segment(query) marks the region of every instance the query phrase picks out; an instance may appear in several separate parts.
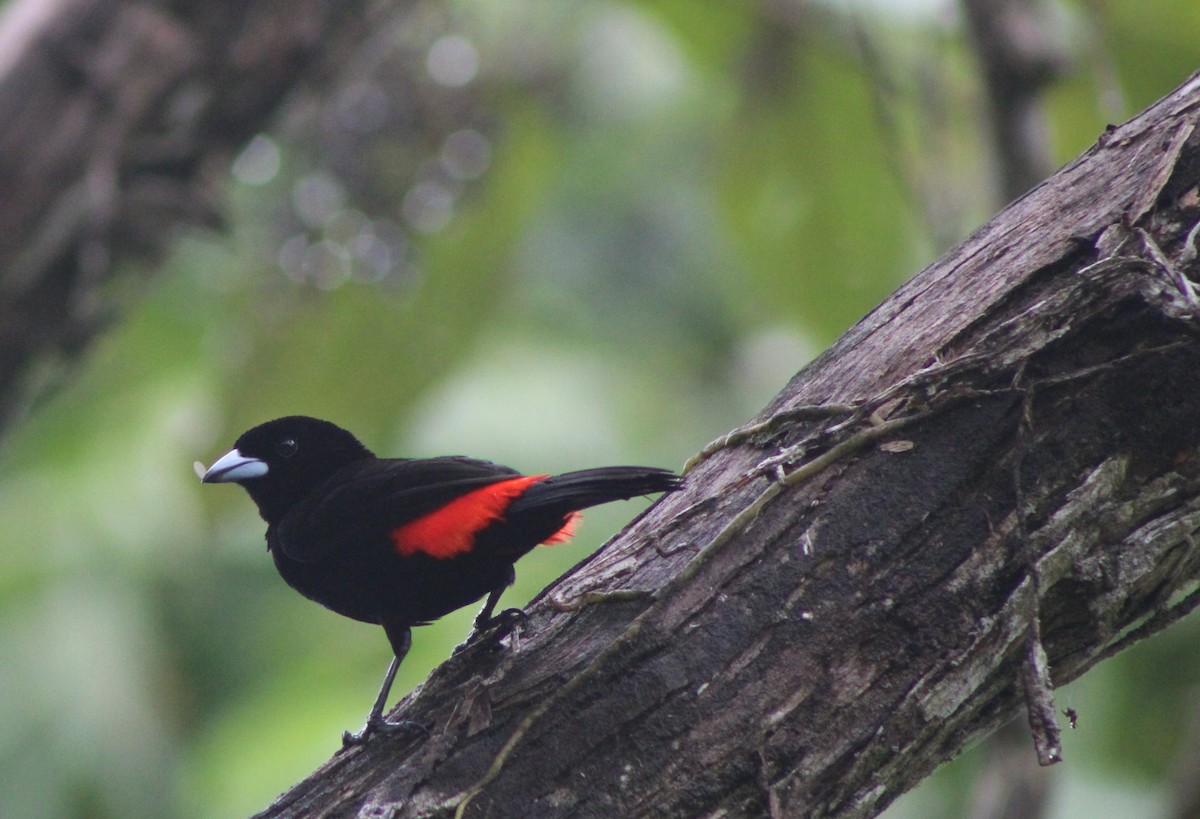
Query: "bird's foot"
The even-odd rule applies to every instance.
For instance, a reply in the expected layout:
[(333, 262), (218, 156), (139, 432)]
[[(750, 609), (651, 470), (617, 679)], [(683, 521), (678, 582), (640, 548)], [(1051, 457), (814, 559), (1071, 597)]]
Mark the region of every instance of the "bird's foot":
[(348, 748), (362, 745), (366, 743), (370, 737), (376, 734), (389, 735), (404, 733), (421, 733), (429, 736), (429, 729), (419, 722), (408, 720), (391, 721), (381, 716), (372, 715), (359, 733), (344, 732), (342, 739), (344, 748)]
[(508, 608), (493, 616), (487, 617), (477, 617), (474, 623), (474, 635), (476, 636), (491, 632), (491, 636), (498, 642), (506, 637), (519, 625), (527, 621), (528, 615), (522, 610), (518, 608)]

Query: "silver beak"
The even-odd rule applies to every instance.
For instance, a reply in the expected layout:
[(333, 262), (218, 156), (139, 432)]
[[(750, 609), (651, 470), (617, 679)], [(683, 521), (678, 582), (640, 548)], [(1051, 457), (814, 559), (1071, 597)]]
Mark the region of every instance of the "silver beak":
[(213, 463), (201, 477), (203, 483), (237, 482), (266, 475), (269, 471), (267, 463), (258, 459), (244, 456), (235, 448)]

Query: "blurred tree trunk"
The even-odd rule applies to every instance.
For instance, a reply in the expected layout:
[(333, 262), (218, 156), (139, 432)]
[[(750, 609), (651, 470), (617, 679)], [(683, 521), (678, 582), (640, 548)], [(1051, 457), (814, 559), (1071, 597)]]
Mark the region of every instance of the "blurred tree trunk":
[(1000, 199), (1004, 204), (1020, 196), (1046, 177), (1052, 168), (1053, 155), (1045, 93), (1069, 63), (1064, 25), (1055, 25), (1052, 8), (1046, 0), (961, 0), (961, 6), (979, 63), (989, 111), (992, 151), (997, 167)]
[(0, 218), (0, 433), (6, 429), (121, 310), (121, 263), (156, 259), (166, 250), (180, 225), (221, 223), (216, 194), (227, 177), (230, 159), (252, 135), (269, 127), (282, 100), (304, 82), (319, 84), (370, 28), (373, 4), (356, 0), (261, 0), (246, 2), (184, 0), (168, 4), (115, 0), (10, 0), (0, 17)]
[(971, 742), (1024, 710), (1033, 739), (1028, 752), (1047, 765), (1062, 757), (1052, 689), (1189, 612), (1200, 600), (1200, 426), (1193, 417), (1200, 404), (1196, 224), (1200, 214), (1200, 74), (1143, 114), (1106, 132), (1096, 145), (908, 283), (795, 378), (752, 423), (705, 449), (682, 492), (665, 498), (614, 542), (543, 594), (505, 652), (476, 642), (458, 653), (400, 706), (399, 715), (431, 726), (429, 736), (378, 740), (338, 755), (262, 815), (516, 816), (873, 815)]

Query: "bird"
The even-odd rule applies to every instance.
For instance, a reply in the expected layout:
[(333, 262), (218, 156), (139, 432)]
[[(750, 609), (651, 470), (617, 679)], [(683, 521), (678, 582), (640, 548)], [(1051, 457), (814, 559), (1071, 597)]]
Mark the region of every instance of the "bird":
[(677, 490), (682, 479), (671, 471), (652, 467), (616, 466), (580, 470), (557, 475), (527, 475), (489, 461), (461, 456), (414, 458), (379, 458), (350, 432), (328, 421), (296, 414), (263, 423), (238, 436), (233, 448), (202, 472), (202, 483), (237, 483), (250, 495), (266, 525), (266, 546), (283, 581), (304, 596), (345, 617), (382, 626), (394, 655), (362, 731), (342, 735), (345, 747), (364, 744), (372, 735), (394, 733), (413, 727), (414, 723), (387, 720), (383, 712), (398, 668), (412, 644), (412, 629), (484, 598), (485, 603), (474, 621), (474, 634), (509, 628), (524, 615), (518, 608), (494, 614), (503, 591), (515, 580), (515, 562), (538, 546), (569, 540), (581, 510), (612, 501)]

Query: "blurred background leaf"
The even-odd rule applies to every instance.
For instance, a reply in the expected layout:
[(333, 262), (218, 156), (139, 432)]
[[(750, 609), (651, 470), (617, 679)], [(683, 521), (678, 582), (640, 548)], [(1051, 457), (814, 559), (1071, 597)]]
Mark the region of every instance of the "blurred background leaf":
[[(224, 817), (252, 813), (327, 758), (362, 717), (390, 655), (381, 631), (328, 614), (284, 587), (264, 551), (262, 525), (242, 492), (198, 485), (190, 464), (219, 456), (244, 427), (281, 414), (302, 412), (337, 420), (383, 454), (472, 454), (537, 472), (629, 461), (672, 466), (755, 412), (806, 362), (935, 255), (979, 224), (998, 206), (978, 71), (957, 5), (936, 0), (845, 3), (535, 2), (412, 3), (368, 41), (331, 98), (298, 100), (274, 134), (258, 136), (235, 162), (227, 191), (229, 232), (186, 237), (125, 318), (90, 350), (79, 373), (10, 438), (0, 472), (0, 681), (0, 817)], [(1188, 748), (1200, 674), (1194, 620), (1104, 665), (1060, 694), (1060, 705), (1078, 710), (1080, 727), (1066, 736), (1067, 765), (1043, 772), (1055, 785), (1048, 816), (1169, 815), (1177, 759)], [(1150, 15), (1134, 0), (1051, 4), (1072, 62), (1045, 98), (1059, 163), (1183, 80), (1200, 63), (1200, 10), (1186, 0), (1161, 0)], [(573, 545), (542, 550), (523, 562), (505, 604), (518, 605), (616, 531), (639, 507), (631, 504), (591, 511)], [(972, 750), (891, 809), (891, 816), (964, 816), (984, 760)], [(409, 691), (469, 633), (469, 609), (419, 631), (394, 691)]]

